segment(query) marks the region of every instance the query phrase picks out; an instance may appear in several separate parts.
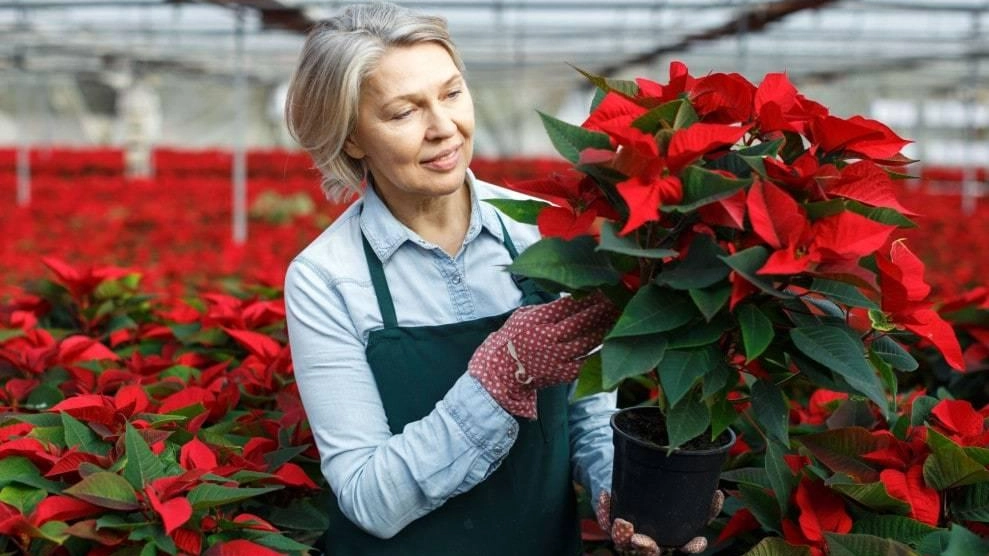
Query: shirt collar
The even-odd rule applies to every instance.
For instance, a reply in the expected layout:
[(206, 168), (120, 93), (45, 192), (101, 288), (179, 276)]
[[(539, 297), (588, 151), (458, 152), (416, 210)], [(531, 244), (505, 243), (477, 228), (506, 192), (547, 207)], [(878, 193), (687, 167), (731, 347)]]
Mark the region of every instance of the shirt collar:
[[(387, 261), (407, 240), (429, 249), (435, 248), (435, 245), (424, 240), (416, 233), (397, 220), (391, 213), (373, 187), (367, 186), (364, 191), (360, 221), (361, 230), (374, 251), (382, 262)], [(471, 193), (471, 216), (464, 242), (464, 246), (472, 241), (483, 231), (489, 233), (502, 243), (504, 239), (502, 229), (496, 210), (493, 206), (479, 199), (478, 188), (473, 174), (468, 168), (466, 180)]]

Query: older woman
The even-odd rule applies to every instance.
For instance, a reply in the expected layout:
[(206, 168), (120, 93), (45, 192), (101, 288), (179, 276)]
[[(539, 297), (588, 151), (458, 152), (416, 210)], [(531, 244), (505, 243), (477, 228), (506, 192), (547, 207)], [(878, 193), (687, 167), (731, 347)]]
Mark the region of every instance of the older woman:
[[(288, 94), (286, 112), (290, 130), (324, 174), (324, 191), (330, 199), (360, 198), (291, 262), (285, 284), (290, 342), (300, 394), (317, 442), (322, 470), (336, 498), (325, 543), (331, 555), (573, 555), (581, 552), (572, 484), (574, 476), (592, 493), (608, 490), (613, 456), (609, 418), (615, 407), (614, 395), (602, 394), (571, 401), (572, 384), (580, 365), (579, 356), (598, 345), (617, 312), (602, 296), (553, 300), (531, 282), (511, 276), (503, 267), (539, 237), (536, 229), (507, 219), (483, 199), (518, 195), (478, 180), (468, 170), (473, 148), (474, 111), (461, 60), (441, 18), (425, 16), (388, 4), (351, 5), (339, 16), (318, 24), (308, 36)], [(650, 539), (635, 538), (643, 553), (659, 553)]]

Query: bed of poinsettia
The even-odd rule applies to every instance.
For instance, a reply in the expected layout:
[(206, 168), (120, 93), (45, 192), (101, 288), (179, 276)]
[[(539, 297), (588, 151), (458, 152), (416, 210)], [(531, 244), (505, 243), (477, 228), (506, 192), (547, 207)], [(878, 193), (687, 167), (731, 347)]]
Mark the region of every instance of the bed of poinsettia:
[[(320, 204), (315, 178), (299, 157), (282, 151), (251, 155), (251, 236), (246, 246), (229, 245), (229, 154), (161, 152), (156, 180), (126, 180), (114, 156), (37, 158), (33, 204), (0, 214), (0, 251), (5, 261), (0, 307), (0, 553), (75, 554), (263, 554), (305, 552), (323, 531), (326, 490), (292, 376), (279, 284), (288, 259), (341, 209)], [(921, 367), (900, 380), (897, 418), (887, 422), (868, 401), (826, 390), (789, 392), (791, 449), (786, 468), (767, 469), (759, 428), (742, 426), (721, 486), (730, 494), (725, 511), (711, 526), (712, 553), (772, 556), (833, 554), (989, 554), (989, 289), (983, 288), (988, 250), (975, 227), (985, 225), (985, 202), (970, 219), (960, 218), (958, 197), (926, 194), (923, 186), (902, 196), (918, 212), (923, 234), (907, 240), (927, 263), (925, 275), (939, 293), (939, 312), (952, 324), (964, 351), (965, 372), (954, 372), (929, 345), (908, 346)], [(523, 179), (531, 165), (479, 161), (474, 170), (486, 180)], [(591, 519), (584, 528), (589, 552), (608, 553)], [(14, 196), (13, 173), (0, 155), (0, 193)], [(542, 174), (556, 163), (544, 160), (534, 173)]]

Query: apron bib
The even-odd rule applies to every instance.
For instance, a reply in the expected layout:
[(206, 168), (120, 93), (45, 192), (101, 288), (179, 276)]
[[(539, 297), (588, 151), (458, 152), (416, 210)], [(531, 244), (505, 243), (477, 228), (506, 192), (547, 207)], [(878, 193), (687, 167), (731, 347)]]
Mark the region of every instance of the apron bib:
[[(448, 500), (445, 504), (413, 522), (391, 539), (380, 539), (362, 531), (341, 513), (334, 499), (330, 507), (330, 526), (323, 541), (329, 556), (575, 556), (581, 550), (573, 487), (570, 472), (569, 433), (567, 425), (568, 385), (564, 384), (538, 391), (538, 421), (519, 419), (518, 438), (497, 470), (474, 488)], [(465, 322), (419, 327), (399, 327), (381, 263), (365, 238), (364, 248), (385, 328), (370, 332), (366, 353), (393, 435), (401, 432), (405, 425), (425, 417), (463, 374), (474, 351), (492, 332), (498, 330), (512, 312)], [(515, 278), (524, 295), (523, 304), (541, 303), (553, 299), (526, 278)], [(518, 254), (502, 222), (505, 246), (514, 260)]]

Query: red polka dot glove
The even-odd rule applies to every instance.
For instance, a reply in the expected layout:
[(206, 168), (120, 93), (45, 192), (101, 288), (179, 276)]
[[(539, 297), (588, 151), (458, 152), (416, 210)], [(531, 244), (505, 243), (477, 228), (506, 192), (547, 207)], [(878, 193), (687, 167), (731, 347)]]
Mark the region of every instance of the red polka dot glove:
[[(610, 518), (611, 508), (611, 497), (609, 491), (603, 491), (598, 495), (596, 514), (596, 519), (601, 529), (609, 533), (616, 548), (620, 553), (626, 556), (659, 556), (662, 550), (652, 538), (646, 535), (635, 533), (633, 525), (626, 520), (619, 518), (611, 522)], [(705, 551), (708, 545), (707, 539), (701, 535), (689, 541), (683, 546), (674, 549), (689, 554), (696, 554)], [(724, 495), (720, 490), (716, 490), (712, 500), (710, 515), (712, 520), (720, 513), (724, 503)]]
[(468, 370), (506, 411), (518, 416), (533, 419), (537, 418), (536, 393), (539, 388), (574, 381), (582, 363), (578, 358), (600, 344), (619, 314), (618, 309), (600, 293), (577, 300), (568, 296), (542, 305), (520, 307), (512, 314), (500, 329), (489, 335), (474, 353), (468, 365)]

